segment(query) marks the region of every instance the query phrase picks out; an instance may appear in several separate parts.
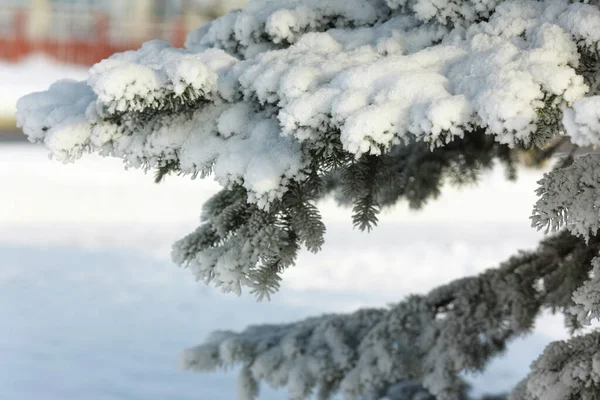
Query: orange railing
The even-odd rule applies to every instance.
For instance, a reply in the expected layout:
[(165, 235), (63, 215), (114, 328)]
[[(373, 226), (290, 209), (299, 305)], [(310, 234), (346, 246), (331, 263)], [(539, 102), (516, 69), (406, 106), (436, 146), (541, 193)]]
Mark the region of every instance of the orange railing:
[(111, 18), (107, 14), (94, 11), (49, 14), (49, 33), (32, 35), (30, 26), (33, 22), (28, 9), (0, 10), (0, 59), (16, 62), (33, 53), (42, 53), (64, 62), (85, 65), (91, 65), (115, 53), (140, 47), (143, 42), (153, 38), (165, 40), (178, 47), (183, 45), (187, 31), (183, 18), (172, 18), (167, 21), (143, 23), (143, 35), (138, 34), (139, 23), (135, 27), (125, 18)]

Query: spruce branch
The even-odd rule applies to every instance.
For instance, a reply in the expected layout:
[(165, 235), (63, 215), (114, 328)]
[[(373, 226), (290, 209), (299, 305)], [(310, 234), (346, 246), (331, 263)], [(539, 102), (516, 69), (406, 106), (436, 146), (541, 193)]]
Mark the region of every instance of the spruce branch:
[(166, 177), (172, 173), (180, 172), (179, 164), (175, 161), (168, 161), (163, 163), (156, 168), (155, 175), (155, 180), (154, 178), (155, 183), (159, 183), (163, 182)]
[(352, 219), (354, 226), (363, 231), (366, 230), (370, 231), (377, 224), (378, 220), (377, 216), (380, 210), (379, 204), (377, 202), (376, 191), (378, 187), (378, 180), (382, 165), (381, 159), (376, 156), (368, 155), (361, 158), (342, 171), (342, 190), (346, 198), (350, 199), (354, 202)]
[[(509, 341), (530, 331), (539, 312), (546, 309), (568, 313), (569, 306), (565, 300), (572, 291), (572, 284), (559, 282), (558, 276), (566, 277), (579, 287), (586, 278), (578, 271), (590, 271), (592, 260), (600, 249), (600, 239), (592, 237), (588, 243), (565, 231), (544, 240), (536, 250), (512, 257), (495, 269), (488, 270), (478, 276), (460, 279), (437, 288), (425, 295), (414, 295), (401, 302), (382, 309), (364, 309), (352, 314), (329, 315), (280, 326), (255, 326), (238, 334), (230, 333), (225, 339), (187, 350), (184, 356), (187, 367), (202, 370), (212, 368), (213, 363), (203, 364), (201, 356), (215, 350), (217, 359), (226, 353), (228, 362), (250, 364), (255, 379), (271, 384), (275, 371), (266, 375), (257, 373), (267, 368), (284, 368), (311, 363), (320, 367), (303, 371), (311, 378), (303, 381), (313, 387), (322, 386), (335, 387), (350, 397), (406, 381), (415, 380), (422, 383), (437, 399), (456, 399), (460, 372), (482, 370), (493, 356), (503, 351)], [(269, 354), (279, 354), (278, 367), (270, 364)], [(238, 352), (229, 344), (246, 343), (243, 351)], [(276, 385), (291, 383), (284, 379)], [(562, 296), (550, 295), (561, 292)]]
[(516, 388), (509, 396), (509, 400), (543, 400), (560, 396), (561, 399), (594, 400), (600, 398), (600, 369), (598, 365), (598, 355), (597, 350), (600, 345), (600, 332), (596, 331), (580, 336), (576, 336), (564, 341), (556, 341), (549, 344), (537, 360), (532, 363), (531, 372)]

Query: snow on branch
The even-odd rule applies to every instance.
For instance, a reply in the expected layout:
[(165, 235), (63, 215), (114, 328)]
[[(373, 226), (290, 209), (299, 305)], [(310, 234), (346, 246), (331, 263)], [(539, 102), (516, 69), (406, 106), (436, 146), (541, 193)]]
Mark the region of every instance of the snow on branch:
[(559, 341), (549, 344), (539, 358), (532, 363), (532, 371), (510, 396), (508, 400), (567, 400), (571, 399), (584, 400), (594, 400), (600, 397), (600, 353), (598, 353), (598, 347), (600, 343), (600, 332), (593, 332), (588, 334), (574, 337), (566, 341)]
[(186, 47), (195, 49), (214, 48), (221, 48), (233, 54), (248, 57), (265, 51), (284, 47), (295, 42), (307, 32), (320, 32), (335, 28), (354, 28), (374, 25), (389, 18), (391, 10), (384, 0), (331, 0), (327, 1), (315, 0), (280, 0), (276, 1), (262, 0), (249, 1), (244, 10), (231, 12), (209, 23), (189, 36), (186, 42)]
[(561, 292), (569, 298), (573, 288), (553, 281), (552, 276), (561, 273), (580, 284), (582, 279), (576, 280), (579, 269), (589, 270), (591, 260), (597, 252), (600, 241), (595, 238), (589, 244), (565, 232), (544, 241), (536, 251), (513, 257), (496, 269), (489, 270), (476, 277), (460, 279), (435, 289), (426, 295), (414, 295), (386, 309), (363, 309), (351, 314), (327, 315), (285, 325), (252, 326), (241, 333), (217, 332), (203, 344), (183, 352), (183, 364), (191, 370), (208, 371), (236, 364), (242, 364), (240, 399), (255, 399), (260, 381), (274, 387), (288, 386), (291, 399), (304, 399), (316, 389), (323, 399), (340, 390), (349, 400), (384, 392), (396, 383), (414, 380), (422, 383), (438, 400), (455, 399), (461, 387), (459, 374), (464, 371), (479, 371), (491, 357), (503, 351), (509, 340), (530, 331), (541, 307), (557, 307), (556, 298), (548, 295)]
[(579, 157), (569, 166), (553, 170), (545, 175), (539, 182), (539, 187), (536, 192), (540, 197), (535, 205), (531, 219), (532, 226), (549, 231), (555, 231), (564, 226), (575, 235), (580, 235), (587, 239), (592, 235), (596, 234), (600, 228), (600, 155), (594, 153)]
[[(562, 122), (567, 134), (571, 137), (572, 143), (581, 146), (587, 146), (591, 145), (596, 146), (600, 145), (600, 96), (591, 96), (575, 101), (572, 108), (564, 109)], [(600, 82), (600, 73), (598, 79)]]
[(438, 196), (444, 182), (450, 181), (457, 185), (476, 182), (481, 171), (491, 168), (496, 162), (504, 163), (510, 175), (514, 173), (514, 156), (505, 145), (500, 145), (482, 131), (473, 133), (450, 144), (432, 151), (422, 142), (399, 145), (384, 155), (363, 157), (358, 160), (345, 157), (338, 144), (337, 149), (324, 149), (320, 155), (326, 168), (308, 167), (306, 180), (300, 183), (291, 182), (281, 199), (271, 202), (268, 209), (264, 210), (248, 200), (249, 193), (240, 184), (222, 191), (205, 203), (201, 226), (193, 233), (176, 243), (173, 249), (173, 260), (179, 265), (189, 268), (199, 281), (212, 284), (227, 292), (241, 293), (243, 286), (251, 288), (261, 299), (277, 290), (281, 273), (295, 262), (298, 251), (302, 246), (315, 253), (323, 246), (325, 227), (315, 203), (330, 192), (343, 204), (354, 204), (353, 221), (361, 229), (371, 229), (376, 223), (379, 210), (405, 199), (412, 208), (419, 208), (429, 200)]
[[(484, 127), (503, 144), (531, 143), (535, 138), (539, 116), (582, 98), (589, 88), (576, 70), (579, 57), (577, 43), (597, 43), (594, 27), (600, 20), (595, 6), (555, 1), (504, 2), (498, 6), (486, 22), (475, 23), (464, 30), (415, 19), (409, 11), (384, 14), (356, 12), (344, 2), (333, 2), (334, 6), (306, 7), (313, 13), (327, 15), (323, 7), (343, 7), (332, 14), (343, 15), (361, 28), (331, 28), (323, 32), (302, 34), (295, 43), (279, 50), (266, 51), (241, 59), (214, 48), (179, 50), (170, 48), (163, 43), (151, 42), (138, 51), (116, 55), (92, 68), (88, 82), (69, 86), (88, 100), (75, 115), (54, 115), (53, 110), (66, 100), (51, 95), (65, 90), (54, 88), (45, 94), (26, 97), (19, 104), (18, 120), (30, 138), (45, 141), (55, 155), (64, 159), (77, 157), (83, 149), (100, 151), (120, 157), (135, 165), (158, 165), (165, 146), (175, 153), (189, 146), (213, 147), (210, 139), (192, 143), (181, 141), (196, 136), (187, 126), (211, 123), (210, 136), (228, 138), (235, 133), (224, 121), (229, 120), (239, 128), (246, 121), (272, 121), (276, 123), (273, 134), (322, 144), (325, 132), (338, 130), (345, 150), (357, 157), (365, 153), (378, 154), (399, 141), (414, 137), (438, 147), (478, 126)], [(255, 15), (270, 15), (271, 7), (277, 7), (274, 15), (301, 2), (260, 2), (250, 3), (249, 9), (222, 19), (253, 20)], [(183, 140), (150, 148), (145, 144), (152, 136), (164, 136), (161, 126), (170, 126), (169, 133)], [(217, 176), (223, 180), (248, 180), (241, 170), (226, 170)], [(181, 169), (199, 169), (207, 162), (202, 158), (183, 164)], [(254, 35), (252, 30), (236, 29), (237, 42)], [(587, 7), (585, 31), (575, 23), (582, 20), (582, 7)], [(210, 31), (231, 37), (226, 28), (211, 27)], [(271, 180), (281, 179), (281, 168), (273, 168)], [(207, 122), (203, 116), (215, 107), (220, 107)], [(72, 135), (71, 131), (77, 131), (77, 140), (67, 140)], [(180, 114), (190, 125), (173, 118)], [(216, 148), (209, 163), (221, 153)], [(360, 10), (372, 3), (360, 1)], [(300, 170), (297, 163), (291, 174)]]
[(596, 257), (592, 262), (593, 269), (590, 273), (590, 278), (583, 285), (573, 292), (573, 301), (575, 304), (570, 310), (577, 318), (579, 323), (583, 326), (587, 326), (590, 325), (592, 320), (600, 320), (600, 258)]
[[(403, 146), (413, 149), (416, 142), (432, 150), (466, 143), (482, 134), (510, 147), (541, 144), (561, 132), (561, 119), (571, 135), (592, 141), (596, 131), (592, 100), (586, 94), (595, 84), (596, 69), (592, 67), (600, 36), (600, 11), (596, 5), (573, 3), (564, 0), (485, 2), (471, 0), (443, 3), (432, 0), (387, 1), (379, 0), (324, 1), (311, 0), (255, 0), (245, 10), (233, 12), (191, 34), (187, 49), (175, 49), (160, 41), (146, 43), (141, 49), (115, 55), (91, 68), (87, 82), (57, 82), (45, 92), (28, 95), (19, 101), (17, 119), (30, 140), (44, 143), (58, 160), (71, 161), (90, 151), (123, 159), (129, 166), (157, 170), (158, 180), (171, 172), (203, 177), (211, 175), (227, 190), (239, 191), (249, 207), (234, 206), (243, 213), (229, 231), (215, 236), (204, 228), (179, 243), (173, 257), (181, 263), (193, 266), (199, 280), (214, 282), (226, 290), (239, 292), (241, 285), (271, 291), (277, 287), (277, 275), (293, 263), (301, 244), (314, 251), (321, 247), (323, 227), (314, 208), (315, 195), (299, 196), (298, 188), (317, 193), (327, 178), (337, 173), (345, 184), (346, 196), (354, 206), (354, 224), (368, 230), (376, 223), (380, 207), (411, 191), (401, 189), (384, 199), (382, 187), (400, 188), (381, 179), (373, 186), (379, 170), (393, 170), (384, 158)], [(435, 193), (438, 175), (414, 199), (415, 204)], [(394, 182), (408, 182), (416, 177), (396, 170)], [(449, 170), (444, 157), (435, 171)], [(318, 232), (312, 240), (308, 232)], [(190, 249), (199, 250), (194, 258)]]

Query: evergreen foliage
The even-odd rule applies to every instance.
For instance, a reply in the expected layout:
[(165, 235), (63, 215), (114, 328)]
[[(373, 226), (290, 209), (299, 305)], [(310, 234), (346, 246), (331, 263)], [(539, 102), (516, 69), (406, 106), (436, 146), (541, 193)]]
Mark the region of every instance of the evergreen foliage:
[[(184, 354), (184, 365), (190, 369), (208, 371), (234, 364), (242, 364), (249, 377), (244, 381), (262, 380), (274, 387), (289, 385), (291, 398), (305, 398), (306, 394), (326, 388), (334, 388), (343, 392), (348, 398), (385, 393), (394, 384), (405, 381), (419, 381), (439, 399), (457, 399), (465, 394), (460, 374), (466, 371), (481, 371), (489, 359), (502, 352), (510, 339), (529, 332), (542, 308), (568, 313), (574, 304), (571, 298), (572, 291), (583, 284), (600, 247), (600, 239), (593, 237), (587, 242), (566, 232), (546, 238), (534, 252), (524, 252), (511, 258), (497, 268), (489, 270), (476, 277), (464, 278), (437, 288), (424, 296), (414, 295), (387, 308), (360, 310), (352, 314), (328, 315), (282, 326), (253, 326), (240, 333), (218, 331), (201, 346), (187, 350)], [(540, 396), (523, 398), (547, 399)], [(294, 387), (302, 383), (301, 390)]]
[[(325, 227), (316, 204), (328, 194), (353, 210), (352, 222), (357, 228), (370, 231), (378, 224), (380, 210), (403, 201), (416, 210), (439, 195), (444, 183), (459, 185), (477, 183), (480, 173), (502, 162), (508, 179), (515, 179), (522, 152), (532, 154), (532, 164), (541, 164), (570, 142), (575, 146), (600, 146), (600, 5), (597, 0), (252, 0), (244, 10), (233, 11), (191, 33), (183, 50), (153, 40), (138, 50), (112, 56), (91, 68), (87, 82), (62, 81), (19, 100), (17, 119), (32, 142), (42, 142), (59, 161), (73, 161), (88, 151), (124, 159), (127, 166), (154, 170), (157, 183), (172, 173), (202, 178), (213, 176), (224, 188), (204, 205), (200, 227), (173, 246), (173, 261), (190, 269), (197, 279), (238, 295), (245, 287), (262, 299), (278, 291), (282, 271), (293, 266), (300, 250), (319, 251), (324, 245)], [(513, 400), (592, 400), (600, 397), (600, 334), (581, 330), (600, 316), (599, 289), (600, 155), (570, 152), (539, 183), (531, 225), (559, 233), (547, 237), (534, 252), (522, 252), (479, 276), (459, 279), (423, 295), (414, 295), (386, 308), (360, 310), (351, 314), (321, 316), (285, 325), (253, 326), (240, 333), (217, 332), (203, 344), (184, 352), (185, 367), (203, 371), (240, 364), (239, 398), (256, 399), (262, 381), (274, 387), (287, 386), (290, 399), (304, 399), (315, 393), (322, 400), (341, 392), (347, 399), (438, 400), (467, 399), (468, 389), (460, 374), (480, 370), (514, 338), (530, 331), (541, 309), (564, 313), (566, 325), (579, 336), (549, 345), (524, 380), (508, 397)]]

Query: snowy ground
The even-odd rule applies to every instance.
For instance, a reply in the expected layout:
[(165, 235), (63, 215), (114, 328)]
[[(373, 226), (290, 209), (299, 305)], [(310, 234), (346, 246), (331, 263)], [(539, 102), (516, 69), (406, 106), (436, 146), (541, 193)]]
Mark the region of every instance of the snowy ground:
[(60, 63), (41, 55), (32, 55), (21, 62), (15, 63), (0, 62), (0, 120), (12, 119), (15, 113), (17, 100), (22, 96), (32, 92), (46, 90), (51, 83), (57, 80), (66, 78), (80, 80), (86, 79), (87, 75), (87, 68), (72, 66)]
[[(7, 144), (0, 147), (0, 322), (0, 398), (14, 400), (94, 400), (127, 399), (229, 400), (235, 398), (234, 372), (198, 376), (178, 369), (178, 350), (198, 343), (213, 329), (240, 329), (249, 324), (288, 321), (326, 311), (350, 311), (364, 305), (380, 305), (400, 299), (409, 292), (422, 292), (443, 282), (490, 267), (521, 248), (532, 248), (541, 236), (529, 227), (528, 218), (534, 198), (533, 189), (541, 171), (525, 172), (518, 183), (505, 183), (501, 170), (494, 171), (480, 188), (446, 191), (443, 197), (418, 214), (401, 206), (382, 219), (383, 223), (370, 235), (352, 230), (348, 210), (340, 210), (331, 203), (322, 205), (328, 229), (326, 248), (317, 255), (302, 253), (298, 265), (286, 274), (283, 288), (271, 303), (256, 303), (252, 297), (224, 295), (194, 282), (188, 271), (175, 268), (169, 261), (169, 244), (195, 227), (203, 201), (218, 188), (213, 182), (171, 178), (161, 185), (152, 184), (152, 177), (137, 171), (124, 172), (119, 161), (91, 157), (71, 166), (49, 161), (44, 150), (28, 144)], [(514, 342), (506, 356), (494, 362), (486, 375), (473, 378), (476, 391), (496, 392), (507, 389), (525, 374), (529, 364), (549, 340), (564, 337), (560, 318), (544, 316), (533, 336)], [(286, 398), (281, 392), (265, 391), (263, 399)]]

